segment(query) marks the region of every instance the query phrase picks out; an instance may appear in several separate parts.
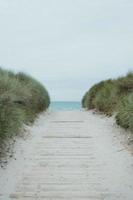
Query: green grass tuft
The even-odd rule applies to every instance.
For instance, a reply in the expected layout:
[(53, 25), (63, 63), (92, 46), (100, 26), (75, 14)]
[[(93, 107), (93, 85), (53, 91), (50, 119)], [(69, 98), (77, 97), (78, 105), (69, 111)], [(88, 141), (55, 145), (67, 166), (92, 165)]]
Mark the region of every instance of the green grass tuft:
[(119, 110), (116, 116), (116, 120), (117, 124), (121, 126), (126, 129), (130, 129), (133, 133), (133, 93), (132, 93), (127, 96), (123, 97), (123, 99), (121, 101), (119, 108)]
[(124, 77), (121, 77), (117, 79), (113, 80), (106, 80), (94, 85), (84, 96), (82, 100), (82, 106), (87, 109), (95, 109), (105, 114), (110, 116), (115, 112), (117, 113), (116, 118), (116, 123), (125, 128), (127, 128), (133, 131), (133, 73), (131, 72)]
[(39, 113), (45, 110), (49, 107), (50, 102), (50, 98), (48, 93), (44, 86), (42, 85), (37, 81), (33, 78), (23, 73), (20, 73), (16, 74), (10, 71), (5, 70), (1, 68), (0, 69), (0, 141), (1, 141), (6, 138), (10, 138), (18, 133), (21, 129), (23, 124), (26, 123), (24, 124), (30, 123), (34, 121), (38, 113)]

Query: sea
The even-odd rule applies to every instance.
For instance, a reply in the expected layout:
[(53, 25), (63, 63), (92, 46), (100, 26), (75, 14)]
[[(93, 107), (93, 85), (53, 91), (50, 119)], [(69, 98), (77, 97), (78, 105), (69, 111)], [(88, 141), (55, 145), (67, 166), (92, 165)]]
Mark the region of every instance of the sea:
[(71, 101), (73, 102), (68, 101), (70, 102), (64, 101), (53, 101), (55, 102), (51, 102), (50, 109), (52, 111), (57, 111), (64, 110), (65, 112), (65, 110), (69, 111), (74, 110), (81, 110), (81, 102), (75, 102)]

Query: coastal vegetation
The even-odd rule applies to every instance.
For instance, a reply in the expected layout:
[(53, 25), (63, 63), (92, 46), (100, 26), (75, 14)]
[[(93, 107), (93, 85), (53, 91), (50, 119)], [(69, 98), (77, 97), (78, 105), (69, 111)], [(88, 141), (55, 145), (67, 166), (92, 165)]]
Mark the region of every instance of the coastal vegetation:
[(42, 85), (36, 80), (30, 76), (27, 75), (23, 73), (14, 73), (10, 71), (0, 68), (0, 149), (4, 140), (7, 138), (11, 138), (16, 135), (21, 131), (23, 124), (28, 124), (34, 122), (35, 119), (39, 113), (47, 109), (50, 103), (50, 98), (48, 93), (44, 86)]
[(102, 81), (98, 83), (91, 87), (89, 91), (86, 92), (82, 100), (82, 106), (87, 109), (90, 110), (90, 109), (94, 109), (111, 117), (114, 113), (115, 115), (116, 123), (122, 127), (126, 129), (129, 129), (132, 133), (133, 131), (133, 72), (129, 72), (126, 76), (120, 77), (116, 79), (111, 79), (104, 81)]

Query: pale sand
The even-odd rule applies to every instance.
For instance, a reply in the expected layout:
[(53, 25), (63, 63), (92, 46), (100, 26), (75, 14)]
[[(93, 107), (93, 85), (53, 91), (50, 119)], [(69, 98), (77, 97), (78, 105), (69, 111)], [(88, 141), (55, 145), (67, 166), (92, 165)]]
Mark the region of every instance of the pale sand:
[(33, 127), (29, 128), (29, 136), (26, 140), (20, 139), (17, 142), (15, 148), (15, 160), (11, 158), (6, 169), (0, 169), (0, 200), (43, 200), (41, 199), (50, 200), (85, 200), (83, 199), (92, 200), (133, 200), (133, 156), (127, 149), (123, 142), (123, 133), (121, 133), (121, 129), (116, 126), (111, 118), (106, 118), (91, 112), (79, 111), (61, 111), (59, 112), (42, 114)]

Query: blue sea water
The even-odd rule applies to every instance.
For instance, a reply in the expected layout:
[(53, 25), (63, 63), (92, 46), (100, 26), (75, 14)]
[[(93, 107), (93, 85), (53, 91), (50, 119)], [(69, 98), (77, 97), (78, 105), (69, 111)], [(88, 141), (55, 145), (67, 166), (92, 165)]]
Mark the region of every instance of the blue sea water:
[(79, 102), (67, 102), (63, 101), (59, 102), (55, 101), (57, 102), (51, 102), (50, 109), (50, 110), (54, 111), (65, 110), (80, 110), (81, 108), (81, 103)]

